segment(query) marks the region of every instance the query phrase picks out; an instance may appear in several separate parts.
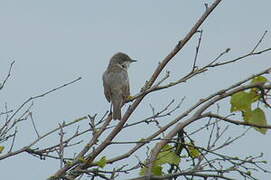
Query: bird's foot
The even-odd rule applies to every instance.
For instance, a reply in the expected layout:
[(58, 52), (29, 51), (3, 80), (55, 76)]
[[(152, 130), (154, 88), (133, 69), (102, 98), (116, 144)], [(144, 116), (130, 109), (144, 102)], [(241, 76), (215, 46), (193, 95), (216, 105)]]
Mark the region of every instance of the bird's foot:
[(130, 96), (127, 97), (127, 101), (132, 101), (135, 97), (130, 95)]

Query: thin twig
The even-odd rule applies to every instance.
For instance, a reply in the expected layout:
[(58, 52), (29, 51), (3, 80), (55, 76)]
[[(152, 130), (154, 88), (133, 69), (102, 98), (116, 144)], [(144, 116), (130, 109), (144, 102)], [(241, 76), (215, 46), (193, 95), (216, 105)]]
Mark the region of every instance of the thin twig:
[[(241, 86), (234, 89), (232, 89), (227, 92), (223, 92), (222, 95), (219, 91), (217, 94), (218, 95), (219, 93), (219, 96), (217, 96), (211, 99), (203, 105), (194, 113), (192, 117), (191, 117), (185, 121), (179, 122), (165, 137), (165, 139), (170, 139), (176, 135), (179, 131), (179, 130), (184, 128), (191, 123), (199, 119), (201, 119), (201, 116), (204, 111), (215, 103), (238, 92), (248, 89), (259, 87), (266, 89), (271, 89), (271, 85), (263, 85), (262, 83), (260, 84), (250, 84), (245, 86)], [(151, 156), (149, 162), (150, 163), (148, 167), (149, 169), (150, 167), (152, 168), (154, 162), (157, 156), (160, 151), (168, 142), (168, 140), (161, 140), (160, 142), (156, 144), (154, 148), (152, 150)], [(177, 121), (180, 120), (178, 117), (176, 119)]]
[(222, 53), (221, 53), (212, 61), (202, 68), (205, 68), (212, 67), (212, 65), (216, 62), (224, 55), (230, 51), (230, 48), (225, 49)]
[[(58, 127), (46, 133), (35, 140), (28, 145), (18, 150), (8, 153), (4, 154), (5, 155), (0, 156), (0, 160), (7, 158), (11, 156), (13, 156), (23, 152), (30, 148), (43, 139), (48, 136), (52, 134), (60, 129), (60, 127)], [(79, 121), (87, 119), (87, 117), (85, 116), (83, 117), (82, 117), (68, 123), (65, 123), (62, 128), (67, 127), (71, 125), (79, 122)]]
[(259, 55), (266, 52), (271, 51), (271, 48), (268, 48), (264, 49), (264, 50), (251, 53), (249, 53), (239, 57), (232, 60), (226, 61), (219, 63), (211, 64), (207, 66), (209, 67), (213, 67), (220, 66), (236, 62), (240, 60), (250, 56)]
[(15, 143), (15, 141), (16, 135), (18, 131), (17, 132), (17, 128), (16, 126), (14, 133), (11, 135), (13, 136), (12, 141), (10, 148), (8, 152), (9, 154), (11, 152)]
[(45, 96), (53, 92), (63, 88), (78, 81), (82, 79), (80, 76), (79, 78), (78, 78), (74, 80), (59, 86), (59, 87), (54, 88), (39, 95), (31, 97), (24, 102), (24, 103), (20, 105), (10, 117), (8, 121), (10, 121), (24, 106), (29, 102), (35, 99), (37, 99)]
[(13, 66), (15, 62), (16, 61), (12, 61), (12, 64), (11, 62), (10, 67), (7, 75), (2, 84), (0, 82), (0, 90), (4, 87), (11, 74), (11, 71)]
[(33, 127), (36, 134), (39, 139), (40, 136), (36, 127), (33, 117), (33, 113), (31, 112), (29, 112), (29, 114)]
[(264, 128), (271, 129), (271, 125), (264, 125), (254, 124), (249, 122), (234, 120), (230, 119), (226, 117), (221, 116), (217, 114), (212, 114), (214, 113), (208, 112), (210, 113), (202, 114), (202, 117), (206, 117), (217, 118), (227, 122), (229, 122), (236, 125), (242, 125), (254, 127), (260, 128)]
[[(84, 147), (79, 154), (75, 157), (73, 162), (65, 165), (65, 166), (57, 171), (53, 176), (56, 177), (62, 176), (63, 172), (64, 173), (71, 168), (79, 163), (79, 159), (84, 157), (84, 156), (90, 149), (93, 145), (97, 143), (98, 139), (104, 131), (109, 124), (112, 119), (112, 117), (110, 116), (108, 116), (100, 129), (94, 135), (91, 139)], [(78, 169), (76, 170), (80, 170), (82, 169)], [(90, 157), (89, 154), (88, 156)], [(88, 161), (87, 163), (89, 163)]]
[(254, 53), (257, 48), (262, 42), (262, 41), (267, 33), (269, 31), (266, 30), (263, 34), (260, 39), (250, 53), (252, 53), (250, 54)]
[(64, 160), (64, 142), (63, 144), (64, 134), (65, 134), (63, 130), (63, 127), (65, 123), (64, 122), (61, 124), (59, 124), (60, 131), (59, 134), (60, 138), (59, 142), (60, 140), (59, 145), (59, 149), (58, 151), (60, 163), (60, 168), (64, 167), (63, 166)]
[(1, 112), (0, 115), (0, 116), (3, 115), (8, 114), (13, 112), (13, 110), (9, 110), (5, 112)]
[(202, 38), (203, 30), (199, 30), (201, 31), (197, 31), (200, 33), (197, 46), (196, 45), (196, 50), (194, 59), (192, 69), (192, 73), (196, 68), (196, 64), (198, 56), (199, 50), (201, 43)]

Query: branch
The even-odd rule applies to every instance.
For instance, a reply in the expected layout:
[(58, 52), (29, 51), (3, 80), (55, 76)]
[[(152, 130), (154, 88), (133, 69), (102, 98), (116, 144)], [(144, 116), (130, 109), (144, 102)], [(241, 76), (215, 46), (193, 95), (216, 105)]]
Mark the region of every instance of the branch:
[[(165, 139), (156, 144), (152, 151), (148, 164), (148, 170), (149, 174), (147, 175), (151, 175), (151, 170), (153, 166), (154, 161), (155, 161), (157, 156), (160, 151), (169, 141), (168, 139), (172, 139), (180, 130), (184, 128), (191, 123), (201, 118), (202, 113), (208, 108), (212, 105), (218, 101), (219, 101), (236, 93), (247, 89), (256, 88), (271, 89), (271, 85), (263, 85), (262, 83), (256, 84), (251, 84), (244, 86), (237, 87), (228, 91), (219, 91), (213, 95), (212, 94), (213, 97), (204, 104), (188, 119), (177, 124), (173, 130), (172, 130), (164, 137)], [(178, 117), (173, 121), (179, 121), (182, 116), (183, 118), (183, 115), (182, 115)], [(265, 73), (268, 73), (268, 70), (266, 70)], [(234, 87), (236, 85), (234, 85), (230, 87)]]
[[(131, 101), (135, 99), (140, 102), (144, 97), (146, 95), (150, 92), (151, 92), (159, 89), (155, 89), (149, 90), (160, 74), (161, 72), (165, 67), (172, 59), (187, 43), (192, 37), (194, 34), (198, 32), (198, 29), (211, 13), (217, 6), (221, 1), (222, 0), (216, 0), (210, 7), (206, 9), (206, 10), (196, 23), (186, 35), (184, 38), (185, 39), (180, 40), (173, 50), (160, 62), (159, 63), (158, 67), (157, 67), (149, 80), (150, 81), (147, 81), (145, 85), (142, 89), (140, 94), (133, 98), (131, 98)], [(163, 89), (163, 87), (159, 88), (162, 89)]]
[(263, 34), (262, 36), (255, 46), (250, 53), (252, 53), (250, 54), (254, 53), (257, 48), (262, 42), (264, 38), (268, 31), (266, 30)]
[[(95, 143), (97, 143), (98, 139), (104, 131), (109, 124), (112, 119), (112, 116), (108, 116), (101, 128), (96, 132), (94, 132), (94, 136), (91, 139), (84, 147), (82, 151), (75, 157), (73, 162), (69, 163), (68, 163), (62, 168), (57, 171), (52, 177), (55, 178), (61, 177), (64, 174), (70, 169), (80, 163), (79, 159), (84, 159), (84, 156)], [(84, 163), (89, 164), (89, 159)], [(77, 168), (76, 171), (81, 171), (81, 169)], [(89, 156), (90, 158), (90, 155)]]
[[(78, 81), (82, 79), (81, 77), (80, 77), (76, 79), (60, 86), (52, 89), (48, 91), (45, 92), (45, 93), (35, 96), (31, 97), (21, 104), (9, 118), (6, 122), (8, 124), (14, 117), (26, 104), (35, 99), (37, 99), (45, 96), (53, 92), (63, 88)], [(1, 128), (0, 131), (1, 132), (3, 128)]]
[[(208, 71), (209, 68), (214, 67), (221, 66), (233, 63), (241, 60), (245, 58), (250, 56), (257, 55), (267, 52), (271, 50), (271, 48), (268, 48), (261, 51), (255, 52), (256, 49), (260, 44), (265, 36), (267, 32), (266, 30), (265, 33), (263, 35), (254, 47), (252, 51), (244, 55), (238, 57), (234, 59), (219, 63), (214, 63), (216, 62), (224, 55), (230, 51), (230, 48), (225, 49), (222, 53), (221, 53), (212, 61), (206, 65), (202, 67), (197, 69), (196, 66), (196, 62), (198, 54), (199, 48), (201, 41), (201, 34), (198, 42), (198, 44), (196, 48), (196, 53), (195, 58), (193, 64), (192, 71), (188, 73), (188, 74), (176, 81), (168, 83), (167, 85), (160, 86), (160, 85), (162, 81), (144, 90), (143, 87), (141, 91), (141, 92), (134, 96), (126, 102), (134, 101), (132, 100), (145, 96), (150, 93), (156, 91), (172, 87), (178, 84), (183, 83), (195, 76), (204, 72)], [(164, 79), (168, 78), (168, 76), (167, 75)], [(201, 33), (203, 32), (201, 31), (197, 31)]]
[(203, 104), (209, 101), (214, 98), (214, 97), (219, 96), (225, 92), (237, 87), (254, 78), (255, 77), (265, 74), (268, 74), (270, 70), (270, 68), (267, 69), (261, 72), (251, 76), (245, 79), (234, 84), (228, 88), (221, 90), (205, 98), (200, 99), (199, 102), (198, 102), (192, 106), (187, 110), (170, 122), (149, 136), (145, 138), (144, 139), (144, 140), (137, 144), (127, 152), (122, 155), (118, 156), (107, 161), (108, 163), (112, 163), (116, 161), (124, 159), (129, 157), (135, 152), (143, 146), (147, 144), (149, 142), (154, 138), (158, 136), (163, 132), (164, 132), (169, 128), (181, 120), (185, 117), (189, 115), (190, 113)]
[(13, 66), (15, 62), (14, 60), (10, 65), (10, 67), (7, 75), (2, 84), (0, 82), (0, 90), (4, 87), (11, 74), (11, 71)]
[(87, 117), (82, 117), (80, 118), (79, 118), (75, 120), (65, 124), (61, 127), (58, 127), (50, 131), (39, 137), (34, 141), (32, 142), (28, 145), (16, 151), (10, 152), (1, 156), (0, 155), (0, 160), (16, 155), (20, 153), (25, 152), (41, 140), (57, 131), (61, 129), (62, 128), (69, 126), (75, 123), (78, 123), (79, 121), (87, 119)]
[(201, 31), (197, 31), (200, 33), (197, 46), (196, 45), (196, 50), (193, 64), (192, 68), (192, 72), (197, 68), (196, 64), (198, 56), (199, 50), (201, 43), (202, 38), (203, 30), (199, 30)]
[(150, 177), (146, 176), (130, 179), (128, 180), (145, 180), (149, 178), (151, 178), (151, 180), (163, 180), (167, 179), (176, 178), (180, 176), (188, 176), (197, 177), (201, 177), (205, 179), (209, 178), (213, 178), (217, 179), (218, 178), (228, 180), (234, 180), (234, 179), (226, 177), (222, 175), (212, 174), (201, 173), (195, 172), (178, 172), (180, 173), (175, 173), (167, 175), (161, 176), (152, 176)]
[(220, 119), (227, 122), (237, 125), (242, 125), (254, 127), (260, 128), (264, 128), (271, 129), (271, 126), (269, 125), (260, 125), (247, 122), (235, 120), (230, 119), (226, 117), (221, 116), (217, 114), (214, 114), (210, 112), (207, 112), (209, 113), (203, 114), (201, 116), (202, 118), (207, 117)]
[(222, 0), (217, 0), (208, 8), (207, 8), (203, 15), (200, 17), (196, 23), (192, 28), (187, 34), (184, 38), (183, 40), (179, 41), (177, 45), (175, 47), (164, 59), (158, 66), (152, 75), (152, 76), (145, 86), (147, 88), (151, 87), (161, 72), (170, 60), (182, 49), (191, 38), (198, 30), (198, 29), (201, 25), (211, 13), (217, 6), (221, 1)]
[(246, 54), (235, 59), (219, 63), (211, 64), (207, 66), (209, 67), (213, 67), (220, 66), (232, 63), (240, 60), (250, 56), (259, 55), (268, 51), (271, 51), (271, 48), (267, 48), (265, 49), (260, 51), (254, 52), (255, 51), (251, 52), (250, 52)]
[[(167, 64), (187, 43), (191, 38), (198, 30), (200, 26), (206, 19), (209, 15), (216, 7), (221, 1), (222, 0), (216, 0), (211, 6), (211, 7), (207, 9), (201, 17), (192, 28), (188, 34), (187, 34), (183, 40), (179, 41), (177, 45), (175, 47), (164, 59), (158, 66), (152, 75), (149, 81), (148, 80), (144, 86), (143, 85), (142, 91), (144, 91), (150, 88), (154, 83), (161, 72)], [(145, 95), (141, 96), (142, 97), (137, 98), (135, 102), (130, 106), (124, 115), (122, 119), (106, 138), (92, 153), (87, 156), (87, 161), (78, 167), (72, 170), (74, 172), (82, 170), (87, 169), (91, 163), (95, 158), (97, 156), (106, 148), (118, 133), (119, 133), (130, 116), (134, 111), (139, 104), (143, 99)], [(67, 169), (66, 170), (62, 169), (53, 175), (54, 178), (57, 178), (63, 176)], [(74, 179), (80, 175), (77, 173), (73, 174), (71, 172), (69, 177), (66, 178), (70, 179)]]

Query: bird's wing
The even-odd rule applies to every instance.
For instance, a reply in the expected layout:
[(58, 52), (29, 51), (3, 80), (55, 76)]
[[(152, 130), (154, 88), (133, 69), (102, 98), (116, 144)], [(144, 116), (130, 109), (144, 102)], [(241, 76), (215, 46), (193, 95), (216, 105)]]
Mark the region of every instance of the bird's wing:
[(103, 75), (103, 79), (104, 93), (105, 96), (109, 103), (111, 100), (111, 94), (110, 87), (108, 83), (108, 73), (106, 70)]
[(129, 80), (127, 71), (126, 70), (123, 74), (123, 83), (122, 90), (124, 98), (125, 100), (129, 95), (130, 97), (130, 93)]
[(113, 66), (108, 70), (104, 73), (103, 78), (105, 90), (110, 91), (104, 94), (107, 96), (106, 94), (109, 94), (109, 98), (112, 102), (112, 96), (115, 94), (119, 94), (119, 92), (122, 96), (123, 100), (127, 98), (130, 94), (129, 82), (128, 75), (127, 71), (121, 67), (117, 65), (115, 66)]

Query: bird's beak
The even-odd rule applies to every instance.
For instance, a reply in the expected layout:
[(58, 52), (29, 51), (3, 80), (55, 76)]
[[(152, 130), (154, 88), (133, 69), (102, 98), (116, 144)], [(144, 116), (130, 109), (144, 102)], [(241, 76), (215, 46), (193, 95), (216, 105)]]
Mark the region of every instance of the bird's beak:
[(132, 63), (133, 62), (137, 62), (137, 60), (135, 60), (131, 59), (130, 62)]

